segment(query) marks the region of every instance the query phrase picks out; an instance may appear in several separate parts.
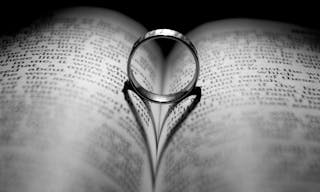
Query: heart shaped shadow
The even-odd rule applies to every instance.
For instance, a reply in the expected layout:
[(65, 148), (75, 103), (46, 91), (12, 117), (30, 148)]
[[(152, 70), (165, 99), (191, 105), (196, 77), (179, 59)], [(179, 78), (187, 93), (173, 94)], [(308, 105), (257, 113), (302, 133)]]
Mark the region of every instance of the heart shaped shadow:
[[(156, 148), (158, 152), (158, 144), (160, 136), (163, 131), (163, 128), (166, 122), (173, 113), (175, 113), (175, 109), (184, 101), (190, 97), (194, 97), (191, 102), (188, 106), (183, 106), (183, 113), (179, 112), (179, 115), (170, 126), (169, 132), (167, 134), (163, 145), (160, 152), (159, 151), (159, 156), (156, 168), (152, 175), (155, 176), (155, 172), (158, 168), (159, 163), (162, 158), (161, 158), (172, 138), (179, 129), (181, 125), (187, 118), (196, 107), (200, 101), (201, 97), (201, 87), (195, 87), (183, 100), (171, 104), (165, 116), (161, 125), (160, 134), (157, 136), (154, 118), (152, 113), (151, 108), (149, 101), (139, 96), (139, 94), (135, 94), (135, 96), (139, 97), (140, 101), (142, 101), (145, 106), (145, 111), (149, 116), (147, 121), (151, 121), (156, 140)], [(129, 81), (126, 81), (124, 84), (123, 90), (124, 97), (129, 107), (132, 112), (137, 123), (142, 136), (145, 142), (147, 148), (152, 170), (153, 170), (153, 163), (151, 159), (151, 152), (150, 147), (148, 144), (149, 142), (147, 136), (145, 127), (143, 121), (146, 121), (146, 118), (141, 116), (141, 109), (137, 109), (134, 104), (132, 98), (129, 93), (129, 91), (135, 93), (135, 90)]]

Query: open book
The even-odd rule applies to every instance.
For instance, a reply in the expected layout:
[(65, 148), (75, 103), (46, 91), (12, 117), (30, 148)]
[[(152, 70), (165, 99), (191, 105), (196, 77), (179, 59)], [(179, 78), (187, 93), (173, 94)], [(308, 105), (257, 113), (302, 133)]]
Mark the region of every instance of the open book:
[[(116, 192), (188, 192), (203, 191), (226, 192), (293, 192), (297, 191), (320, 192), (320, 44), (317, 32), (288, 24), (256, 20), (240, 19), (217, 21), (203, 25), (188, 34), (198, 50), (200, 59), (200, 74), (197, 86), (201, 87), (202, 93), (200, 102), (174, 133), (170, 135), (174, 122), (190, 103), (188, 99), (176, 107), (163, 126), (159, 123), (168, 109), (154, 105), (152, 111), (155, 123), (151, 123), (143, 103), (130, 92), (133, 102), (142, 114), (142, 129), (138, 124), (124, 97), (122, 90), (127, 79), (126, 69), (128, 55), (135, 40), (147, 31), (142, 26), (119, 13), (96, 8), (75, 8), (62, 11), (11, 36), (1, 38), (0, 63), (0, 192), (80, 192), (85, 191), (96, 192), (105, 191)], [(160, 86), (152, 75), (158, 73), (155, 68), (140, 68), (140, 73), (149, 89), (156, 89)], [(156, 49), (140, 56), (141, 66), (151, 58), (157, 57)], [(163, 89), (175, 89), (178, 79), (168, 79)]]

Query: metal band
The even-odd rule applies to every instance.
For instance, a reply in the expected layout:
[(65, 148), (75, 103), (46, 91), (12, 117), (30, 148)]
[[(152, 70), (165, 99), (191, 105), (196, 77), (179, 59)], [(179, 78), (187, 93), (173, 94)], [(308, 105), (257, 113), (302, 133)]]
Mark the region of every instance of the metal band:
[[(180, 33), (176, 31), (168, 29), (158, 29), (146, 33), (146, 34), (138, 39), (134, 44), (132, 48), (128, 59), (127, 68), (127, 74), (130, 82), (137, 93), (144, 98), (149, 100), (153, 102), (162, 103), (168, 103), (180, 101), (184, 98), (192, 91), (196, 84), (199, 74), (200, 69), (198, 56), (197, 51), (195, 47), (189, 39)], [(135, 78), (133, 74), (133, 70), (131, 68), (131, 61), (136, 51), (140, 45), (148, 41), (157, 38), (166, 38), (175, 40), (180, 42), (184, 44), (191, 52), (194, 58), (196, 67), (195, 72), (193, 78), (186, 87), (185, 87), (180, 91), (175, 93), (163, 95), (150, 92), (141, 86)]]

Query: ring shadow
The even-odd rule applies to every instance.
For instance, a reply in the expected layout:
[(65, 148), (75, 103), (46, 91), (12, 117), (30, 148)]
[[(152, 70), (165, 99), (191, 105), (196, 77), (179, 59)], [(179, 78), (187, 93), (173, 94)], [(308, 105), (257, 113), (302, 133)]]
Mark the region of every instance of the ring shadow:
[[(157, 172), (162, 156), (166, 149), (171, 139), (179, 129), (181, 125), (187, 118), (196, 107), (201, 99), (201, 87), (194, 87), (192, 91), (186, 96), (182, 100), (175, 102), (169, 107), (168, 111), (165, 116), (163, 122), (161, 126), (159, 137), (160, 137), (162, 130), (163, 126), (177, 105), (181, 102), (187, 98), (191, 96), (195, 96), (191, 103), (182, 114), (178, 119), (176, 123), (173, 127), (168, 134), (161, 151), (159, 154), (158, 162), (157, 165), (156, 170), (153, 170), (153, 163), (151, 159), (151, 155), (150, 146), (148, 146), (148, 140), (145, 129), (143, 126), (142, 120), (139, 115), (137, 109), (135, 108), (131, 98), (129, 94), (129, 90), (130, 91), (134, 92), (144, 103), (153, 124), (154, 130), (155, 132), (155, 123), (153, 115), (151, 111), (151, 107), (149, 102), (147, 99), (143, 98), (138, 94), (136, 92), (132, 85), (129, 81), (126, 81), (122, 90), (125, 99), (138, 125), (143, 138), (147, 146), (148, 150), (149, 158), (151, 165), (153, 181), (154, 183), (155, 176)], [(158, 152), (158, 142), (159, 138), (156, 136), (156, 147)], [(156, 135), (156, 131), (155, 134)]]

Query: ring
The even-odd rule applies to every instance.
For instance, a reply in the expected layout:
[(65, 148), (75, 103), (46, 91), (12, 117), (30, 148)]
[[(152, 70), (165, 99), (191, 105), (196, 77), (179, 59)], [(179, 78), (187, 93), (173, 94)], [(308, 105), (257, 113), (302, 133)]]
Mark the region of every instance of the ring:
[[(198, 56), (197, 51), (195, 47), (192, 43), (187, 37), (176, 31), (169, 29), (157, 29), (148, 32), (137, 40), (134, 44), (132, 48), (128, 59), (127, 68), (127, 74), (130, 82), (137, 93), (144, 98), (150, 101), (158, 103), (168, 103), (180, 101), (184, 98), (192, 91), (195, 86), (198, 79), (200, 69)], [(172, 39), (180, 42), (184, 44), (191, 52), (194, 58), (196, 67), (194, 75), (192, 79), (188, 84), (188, 85), (178, 92), (169, 94), (157, 94), (149, 91), (144, 88), (140, 85), (136, 79), (133, 74), (133, 70), (131, 68), (131, 60), (139, 46), (148, 41), (153, 39), (157, 39), (162, 38)]]

